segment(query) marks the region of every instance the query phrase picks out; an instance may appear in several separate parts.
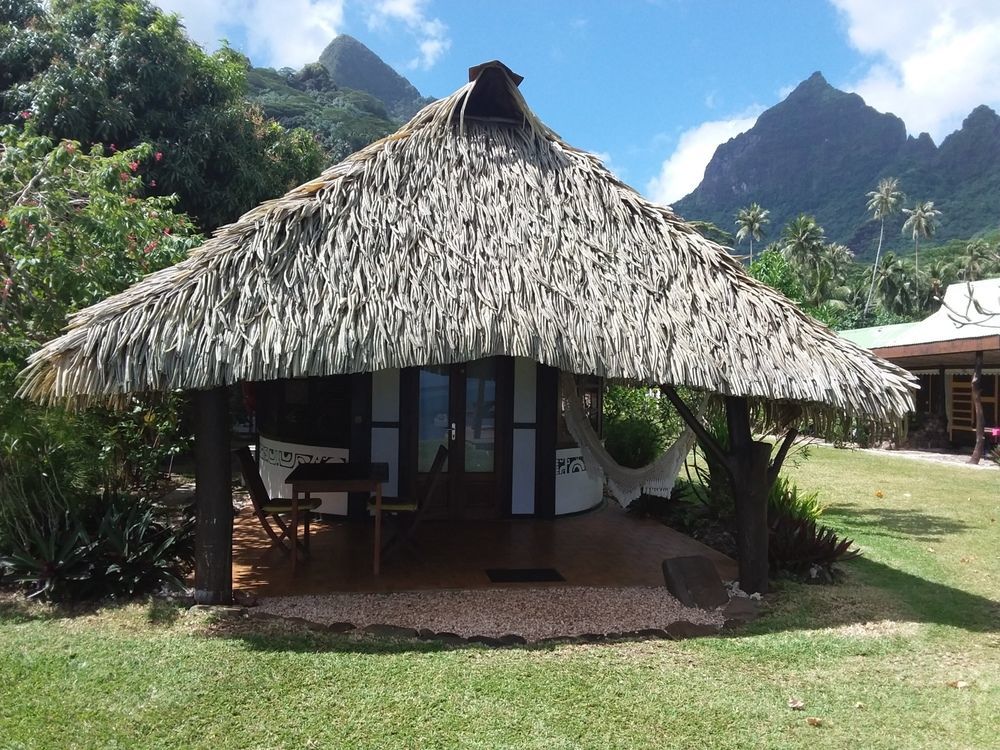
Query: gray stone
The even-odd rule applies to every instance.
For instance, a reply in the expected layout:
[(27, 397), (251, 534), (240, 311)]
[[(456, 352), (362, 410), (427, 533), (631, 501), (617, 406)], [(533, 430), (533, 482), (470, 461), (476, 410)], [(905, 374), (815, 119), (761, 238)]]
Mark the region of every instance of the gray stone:
[(669, 592), (685, 606), (706, 609), (713, 609), (725, 605), (729, 600), (727, 591), (713, 563), (705, 556), (686, 556), (664, 559), (662, 566), (665, 584)]
[(489, 636), (481, 635), (472, 635), (466, 640), (470, 643), (474, 643), (492, 647), (499, 647), (505, 645), (501, 639)]
[(416, 629), (384, 624), (373, 624), (362, 628), (365, 633), (386, 637), (399, 638), (417, 638), (417, 633)]
[(505, 645), (523, 645), (527, 644), (527, 640), (523, 636), (516, 634), (507, 634), (501, 636), (498, 640)]
[(719, 627), (711, 624), (699, 624), (686, 621), (677, 621), (668, 625), (666, 629), (667, 635), (671, 638), (677, 640), (689, 638), (717, 635), (719, 631)]
[(759, 602), (747, 598), (735, 597), (723, 608), (723, 615), (725, 619), (725, 629), (730, 630), (752, 621), (759, 615)]

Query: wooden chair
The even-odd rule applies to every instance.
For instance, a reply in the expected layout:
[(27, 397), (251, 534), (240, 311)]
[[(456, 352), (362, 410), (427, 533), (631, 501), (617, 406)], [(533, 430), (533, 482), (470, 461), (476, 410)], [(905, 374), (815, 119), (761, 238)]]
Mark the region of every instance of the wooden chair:
[[(244, 481), (250, 496), (255, 515), (274, 544), (287, 554), (290, 550), (284, 541), (289, 538), (289, 530), (286, 520), (281, 516), (290, 516), (292, 509), (292, 500), (288, 498), (270, 498), (248, 446), (235, 451), (239, 460)], [(299, 500), (299, 511), (303, 526), (303, 546), (307, 555), (309, 548), (310, 513), (321, 504), (321, 500), (311, 499), (309, 501)], [(275, 532), (272, 521), (281, 533)]]
[[(412, 499), (393, 497), (383, 497), (381, 505), (382, 513), (394, 516), (397, 522), (393, 533), (385, 539), (382, 546), (383, 550), (387, 550), (398, 542), (413, 542), (413, 536), (426, 508), (427, 502), (432, 496), (439, 483), (448, 455), (448, 448), (442, 444), (438, 449), (432, 464), (422, 493)], [(375, 511), (375, 500), (370, 498), (367, 504), (370, 510)]]

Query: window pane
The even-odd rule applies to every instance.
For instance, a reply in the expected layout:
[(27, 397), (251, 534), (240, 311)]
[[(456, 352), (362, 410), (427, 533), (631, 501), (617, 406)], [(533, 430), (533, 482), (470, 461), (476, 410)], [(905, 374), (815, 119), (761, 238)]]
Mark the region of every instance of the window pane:
[[(451, 420), (449, 412), (449, 388), (450, 380), (448, 366), (433, 366), (421, 368), (419, 375), (418, 416), (418, 472), (429, 473), (439, 446), (447, 446)], [(447, 460), (443, 470), (447, 472)]]
[(465, 472), (494, 472), (495, 452), (496, 359), (486, 359), (469, 363), (466, 368), (465, 461)]

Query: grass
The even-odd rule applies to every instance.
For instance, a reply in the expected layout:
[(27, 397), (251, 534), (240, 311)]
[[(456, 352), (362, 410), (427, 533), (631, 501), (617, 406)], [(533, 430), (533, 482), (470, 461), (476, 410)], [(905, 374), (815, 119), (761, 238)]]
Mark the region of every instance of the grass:
[[(866, 555), (846, 565), (847, 583), (829, 588), (781, 582), (760, 620), (735, 635), (679, 642), (655, 641), (497, 649), (352, 637), (310, 631), (297, 625), (191, 614), (159, 602), (74, 612), (10, 601), (0, 606), (0, 748), (387, 748), (842, 748), (980, 748), (994, 746), (1000, 702), (1000, 559), (1000, 474), (818, 447), (808, 461), (790, 472), (803, 489), (819, 489), (828, 506), (822, 520), (857, 540)], [(792, 711), (787, 704), (792, 697), (805, 701), (804, 711)]]

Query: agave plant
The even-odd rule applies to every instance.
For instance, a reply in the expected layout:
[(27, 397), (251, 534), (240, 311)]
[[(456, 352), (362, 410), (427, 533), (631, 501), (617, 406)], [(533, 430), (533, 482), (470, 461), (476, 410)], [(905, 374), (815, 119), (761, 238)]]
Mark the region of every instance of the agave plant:
[(95, 545), (80, 525), (74, 523), (67, 528), (57, 531), (53, 529), (47, 534), (34, 527), (26, 528), (19, 546), (0, 559), (0, 570), (8, 581), (27, 587), (30, 597), (58, 601), (81, 598), (86, 596), (92, 591), (94, 565), (91, 559)]
[(176, 528), (158, 518), (153, 505), (131, 501), (124, 503), (111, 503), (102, 519), (97, 535), (99, 542), (95, 573), (108, 597), (125, 598), (153, 592), (165, 587), (177, 590), (184, 588), (183, 577), (189, 570), (193, 552), (193, 522), (188, 518)]
[(834, 563), (854, 558), (860, 555), (860, 550), (853, 547), (853, 540), (845, 538), (841, 540), (832, 529), (818, 525), (814, 520), (805, 518), (796, 518), (786, 515), (780, 515), (770, 524), (769, 559), (773, 571), (782, 570), (797, 574), (805, 574), (815, 565), (828, 571)]

